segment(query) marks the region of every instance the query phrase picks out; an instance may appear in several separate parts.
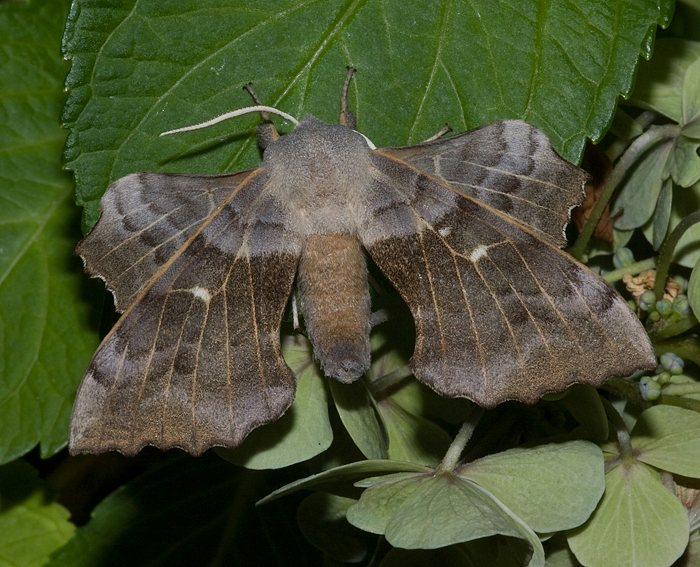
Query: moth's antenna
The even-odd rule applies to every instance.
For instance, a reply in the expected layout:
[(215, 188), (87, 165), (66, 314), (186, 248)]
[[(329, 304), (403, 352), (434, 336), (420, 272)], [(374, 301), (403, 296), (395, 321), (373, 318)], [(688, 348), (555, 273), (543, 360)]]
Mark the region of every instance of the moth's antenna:
[[(256, 93), (253, 89), (252, 82), (249, 82), (243, 86), (243, 90), (245, 90), (251, 97), (256, 105), (263, 105), (262, 101), (259, 98)], [(264, 122), (269, 122), (270, 120), (268, 113), (264, 111), (261, 111), (261, 116)]]
[[(270, 119), (269, 114), (264, 111), (260, 112), (263, 122), (257, 129), (257, 137), (259, 146), (264, 150), (266, 148), (272, 143), (279, 139), (280, 135), (277, 129)], [(263, 105), (262, 101), (261, 101), (254, 90), (251, 81), (242, 87), (252, 98), (256, 105)]]
[(296, 118), (276, 108), (264, 105), (256, 105), (254, 106), (246, 107), (226, 113), (207, 121), (197, 124), (167, 131), (160, 134), (161, 137), (177, 133), (195, 130), (205, 128), (226, 120), (250, 113), (259, 112), (268, 112), (279, 115), (296, 126), (300, 123)]
[(345, 80), (341, 92), (339, 124), (347, 126), (355, 130), (356, 123), (355, 116), (350, 112), (348, 111), (347, 102), (349, 87), (352, 78), (356, 70), (353, 66), (348, 66)]

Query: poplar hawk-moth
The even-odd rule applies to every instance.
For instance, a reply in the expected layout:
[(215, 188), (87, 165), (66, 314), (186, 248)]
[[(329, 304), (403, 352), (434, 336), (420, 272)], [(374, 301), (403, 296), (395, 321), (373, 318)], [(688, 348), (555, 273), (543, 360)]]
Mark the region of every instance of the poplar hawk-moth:
[(655, 367), (654, 353), (641, 324), (622, 298), (587, 268), (560, 250), (570, 209), (582, 199), (587, 174), (558, 156), (541, 130), (519, 120), (502, 121), (454, 136), (407, 147), (372, 149), (365, 137), (349, 127), (350, 115), (343, 110), (340, 125), (330, 125), (308, 116), (289, 135), (269, 138), (260, 167), (238, 173), (210, 176), (145, 173), (130, 174), (112, 184), (103, 197), (101, 220), (77, 248), (90, 274), (104, 279), (122, 316), (98, 349), (79, 388), (72, 418), (70, 448), (73, 453), (115, 450), (132, 455), (148, 444), (163, 448), (178, 447), (197, 455), (212, 446), (237, 447), (252, 429), (278, 419), (293, 402), (296, 382), (280, 353), (280, 324), (295, 282), (305, 327), (325, 375), (346, 383), (360, 378), (370, 366), (370, 307), (366, 254), (407, 302), (415, 322), (416, 338), (411, 366), (416, 378), (444, 396), (468, 398), (487, 408), (511, 399), (533, 404), (544, 394), (580, 382), (598, 386), (609, 377)]

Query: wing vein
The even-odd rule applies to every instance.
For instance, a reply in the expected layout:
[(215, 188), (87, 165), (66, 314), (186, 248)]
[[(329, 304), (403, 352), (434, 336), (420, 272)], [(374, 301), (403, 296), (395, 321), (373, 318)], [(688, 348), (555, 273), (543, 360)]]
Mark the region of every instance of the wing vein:
[[(554, 303), (550, 295), (546, 291), (535, 274), (530, 268), (526, 260), (517, 247), (511, 243), (511, 245), (535, 283), (538, 287), (563, 325), (569, 335), (573, 340), (578, 350), (583, 351), (582, 347), (580, 345), (575, 332), (571, 328), (568, 323)], [(562, 272), (566, 278), (566, 274), (562, 271)], [(570, 281), (567, 276), (567, 281)]]
[(264, 397), (267, 408), (271, 407), (267, 389), (262, 358), (258, 321), (257, 318), (255, 296), (255, 289), (253, 283), (252, 270), (250, 260), (250, 255), (245, 257), (248, 280), (248, 284), (250, 300), (251, 318), (254, 331), (256, 355), (258, 368), (258, 372), (262, 386), (261, 390)]
[(464, 302), (468, 315), (471, 328), (475, 338), (480, 361), (480, 368), (482, 376), (485, 382), (487, 381), (485, 355), (478, 329), (475, 323), (469, 299), (467, 295), (461, 272), (455, 254), (451, 254), (457, 275)]
[(521, 354), (513, 329), (500, 301), (497, 294), (493, 290), (482, 273), (478, 266), (478, 262), (474, 261), (472, 264), (477, 274), (484, 284), (495, 303), (502, 318), (505, 323), (511, 338), (514, 347), (520, 358)]
[[(436, 318), (436, 322), (439, 334), (441, 350), (443, 354), (446, 352), (446, 348), (441, 313), (437, 303), (436, 293), (435, 292), (432, 275), (429, 265), (422, 234), (422, 230), (417, 233), (424, 265), (428, 280), (430, 292)], [(426, 226), (430, 226), (418, 215), (414, 209), (414, 213), (419, 221), (425, 223)], [(441, 355), (440, 359), (444, 365), (445, 357)]]

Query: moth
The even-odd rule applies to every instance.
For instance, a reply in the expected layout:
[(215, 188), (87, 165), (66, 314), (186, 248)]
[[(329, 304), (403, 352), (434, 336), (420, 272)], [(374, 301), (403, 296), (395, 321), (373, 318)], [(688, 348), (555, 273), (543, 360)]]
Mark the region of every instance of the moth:
[(278, 419), (294, 400), (295, 380), (280, 353), (280, 323), (295, 285), (312, 350), (326, 376), (347, 383), (358, 379), (370, 368), (370, 298), (367, 279), (368, 258), (381, 270), (405, 301), (414, 317), (416, 341), (411, 366), (416, 378), (443, 396), (465, 397), (489, 409), (508, 399), (534, 404), (545, 392), (559, 391), (577, 382), (598, 386), (608, 378), (655, 367), (654, 352), (643, 328), (624, 300), (588, 269), (560, 250), (571, 208), (582, 199), (587, 174), (557, 155), (543, 132), (522, 121), (508, 120), (413, 146), (375, 149), (353, 126), (346, 104), (350, 72), (343, 88), (340, 125), (328, 125), (309, 115), (284, 137), (268, 129), (261, 166), (237, 173), (211, 176), (139, 173), (120, 178), (105, 191), (99, 222), (77, 248), (89, 274), (102, 278), (114, 293), (116, 309), (124, 313), (96, 351), (79, 389), (72, 414), (70, 445), (71, 453), (118, 451), (132, 456), (146, 445), (182, 449), (197, 456), (211, 446), (236, 447), (254, 428)]

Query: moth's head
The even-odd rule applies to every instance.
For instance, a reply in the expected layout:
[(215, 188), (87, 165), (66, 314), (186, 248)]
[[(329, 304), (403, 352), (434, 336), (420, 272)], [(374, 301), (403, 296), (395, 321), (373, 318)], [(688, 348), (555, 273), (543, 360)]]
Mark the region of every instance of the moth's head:
[(326, 124), (312, 116), (307, 116), (299, 124), (295, 130), (270, 144), (264, 151), (264, 165), (275, 171), (283, 169), (289, 174), (293, 171), (300, 179), (329, 179), (341, 172), (350, 174), (369, 165), (369, 155), (370, 147), (365, 137), (347, 126)]

